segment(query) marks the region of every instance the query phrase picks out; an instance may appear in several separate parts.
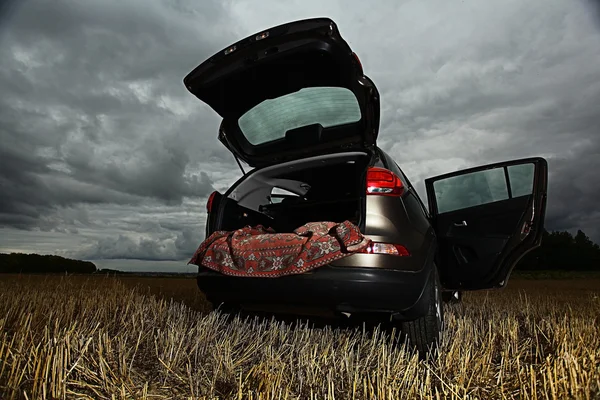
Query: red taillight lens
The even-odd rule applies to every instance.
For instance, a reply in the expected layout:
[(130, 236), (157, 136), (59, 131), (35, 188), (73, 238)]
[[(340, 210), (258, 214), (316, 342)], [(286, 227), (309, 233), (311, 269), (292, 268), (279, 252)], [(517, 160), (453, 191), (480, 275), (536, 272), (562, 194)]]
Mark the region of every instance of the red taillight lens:
[(207, 201), (206, 208), (209, 213), (212, 211), (212, 207), (215, 196), (219, 192), (215, 191), (211, 193)]
[(367, 172), (367, 195), (374, 195), (399, 196), (403, 194), (404, 188), (402, 182), (395, 174), (385, 168), (375, 167), (370, 167)]
[(372, 244), (362, 251), (362, 253), (373, 254), (384, 254), (400, 256), (410, 256), (409, 252), (404, 246), (396, 244), (392, 244), (382, 243), (373, 242)]

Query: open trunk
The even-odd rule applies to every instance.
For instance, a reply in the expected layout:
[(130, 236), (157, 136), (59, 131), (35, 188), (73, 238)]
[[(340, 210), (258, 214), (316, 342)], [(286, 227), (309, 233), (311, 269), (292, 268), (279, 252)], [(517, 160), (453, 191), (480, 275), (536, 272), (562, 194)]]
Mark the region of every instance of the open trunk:
[(221, 230), (230, 231), (247, 226), (261, 225), (272, 228), (278, 233), (291, 232), (306, 223), (325, 221), (338, 222), (349, 221), (356, 225), (364, 232), (366, 185), (365, 177), (370, 158), (366, 153), (350, 152), (329, 155), (294, 161), (253, 171), (240, 181), (221, 199), (216, 223), (211, 231)]
[(219, 114), (223, 119), (218, 138), (237, 158), (256, 168), (271, 166), (290, 161), (337, 152), (362, 151), (373, 151), (378, 134), (380, 115), (379, 94), (375, 85), (364, 73), (359, 59), (341, 35), (335, 22), (328, 18), (313, 18), (292, 22), (267, 29), (234, 43), (206, 60), (184, 78), (184, 84), (189, 91)]

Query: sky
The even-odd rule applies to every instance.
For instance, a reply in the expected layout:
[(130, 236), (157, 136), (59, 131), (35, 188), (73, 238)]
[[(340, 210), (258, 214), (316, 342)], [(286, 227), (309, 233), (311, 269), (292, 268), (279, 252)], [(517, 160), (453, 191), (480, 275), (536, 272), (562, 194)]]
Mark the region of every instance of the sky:
[(554, 230), (581, 230), (600, 243), (600, 179), (596, 175), (600, 168), (600, 20), (598, 3), (584, 0), (515, 0), (341, 1), (128, 0), (51, 1), (23, 0), (0, 2), (0, 252), (31, 252), (91, 260), (99, 267), (135, 270), (194, 271), (186, 263), (204, 238), (205, 203), (212, 190), (224, 190), (241, 176), (233, 156), (217, 141), (218, 115), (184, 89), (182, 78), (206, 58), (239, 39), (281, 23), (312, 17), (330, 17), (337, 23), (341, 33), (360, 58), (366, 74), (372, 78), (381, 93), (381, 123), (378, 144), (397, 161), (425, 200), (424, 178), (477, 165), (532, 156), (544, 156), (549, 162), (549, 192), (546, 228)]

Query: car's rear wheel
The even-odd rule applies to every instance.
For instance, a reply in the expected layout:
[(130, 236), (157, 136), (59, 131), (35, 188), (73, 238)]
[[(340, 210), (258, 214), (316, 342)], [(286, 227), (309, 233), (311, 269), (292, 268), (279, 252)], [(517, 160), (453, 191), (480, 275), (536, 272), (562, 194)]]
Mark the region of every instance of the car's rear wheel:
[(433, 274), (425, 289), (424, 297), (425, 295), (428, 303), (427, 314), (415, 320), (402, 322), (401, 327), (403, 334), (408, 340), (410, 345), (415, 346), (421, 358), (425, 358), (431, 351), (435, 351), (440, 342), (444, 324), (444, 319), (442, 297), (441, 286), (436, 268), (434, 265)]

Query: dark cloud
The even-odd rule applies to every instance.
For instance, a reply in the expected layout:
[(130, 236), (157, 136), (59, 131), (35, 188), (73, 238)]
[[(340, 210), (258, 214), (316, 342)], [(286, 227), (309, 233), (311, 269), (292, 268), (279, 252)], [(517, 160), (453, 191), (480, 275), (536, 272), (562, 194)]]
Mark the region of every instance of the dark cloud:
[(600, 169), (600, 143), (596, 142), (583, 144), (581, 149), (574, 154), (549, 159), (549, 167), (552, 171), (549, 183), (549, 201), (550, 205), (546, 219), (548, 226), (555, 229), (575, 231), (581, 229), (599, 244), (600, 240), (600, 208), (598, 204), (600, 197), (600, 187), (597, 183)]
[[(140, 204), (149, 199), (169, 204), (181, 204), (182, 197), (204, 197), (213, 190), (211, 178), (198, 165), (198, 157), (208, 156), (223, 158), (225, 154), (208, 146), (193, 153), (187, 140), (196, 144), (211, 120), (202, 109), (195, 114), (177, 104), (193, 101), (181, 83), (183, 76), (212, 51), (214, 39), (223, 31), (218, 23), (224, 12), (219, 2), (204, 3), (202, 12), (195, 11), (186, 2), (144, 3), (102, 2), (98, 3), (26, 1), (18, 5), (13, 3), (5, 9), (0, 39), (0, 85), (3, 95), (0, 101), (0, 185), (5, 193), (0, 200), (0, 225), (24, 229), (49, 229), (49, 219), (59, 226), (61, 221), (54, 216), (60, 208), (81, 204)], [(212, 24), (214, 31), (203, 35), (194, 28), (196, 23)]]
[(383, 1), (376, 3), (309, 0), (285, 2), (150, 0), (115, 1), (29, 0), (0, 2), (0, 249), (72, 254), (89, 259), (187, 260), (203, 238), (205, 197), (215, 188), (223, 190), (241, 175), (231, 155), (216, 139), (219, 117), (187, 92), (181, 79), (202, 60), (242, 37), (289, 20), (327, 15), (334, 19), (381, 91), (382, 117), (379, 144), (396, 159), (425, 199), (423, 178), (480, 164), (538, 155), (548, 158), (550, 173), (547, 227), (551, 229), (581, 229), (600, 243), (597, 173), (600, 167), (600, 140), (598, 136), (600, 93), (600, 14), (597, 1), (547, 0), (449, 3), (444, 1), (420, 2)]

